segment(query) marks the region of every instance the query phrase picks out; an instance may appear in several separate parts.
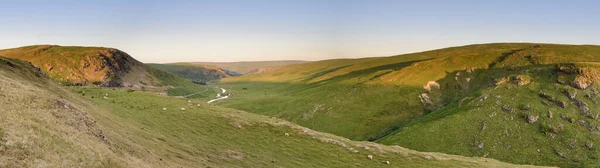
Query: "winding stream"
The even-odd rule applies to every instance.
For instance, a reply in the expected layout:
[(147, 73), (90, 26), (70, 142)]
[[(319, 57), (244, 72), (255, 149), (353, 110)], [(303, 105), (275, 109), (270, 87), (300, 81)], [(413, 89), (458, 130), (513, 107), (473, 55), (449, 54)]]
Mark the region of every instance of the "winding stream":
[(223, 91), (221, 93), (217, 93), (217, 97), (216, 95), (217, 98), (210, 100), (207, 102), (209, 104), (216, 101), (224, 99), (227, 99), (229, 96), (228, 95), (224, 96), (221, 95), (226, 93), (226, 90), (223, 88), (219, 88)]

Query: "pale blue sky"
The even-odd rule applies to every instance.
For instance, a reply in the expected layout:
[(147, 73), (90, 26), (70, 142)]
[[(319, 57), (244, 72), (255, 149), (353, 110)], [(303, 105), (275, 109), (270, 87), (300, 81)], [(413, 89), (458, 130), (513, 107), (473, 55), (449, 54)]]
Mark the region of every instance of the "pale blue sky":
[(600, 44), (600, 13), (600, 2), (588, 1), (517, 0), (513, 1), (447, 0), (396, 0), (360, 0), (255, 0), (171, 1), (68, 1), (64, 0), (50, 1), (0, 1), (0, 48), (8, 48), (38, 44), (101, 46), (118, 48), (145, 62), (216, 61), (297, 60), (318, 60), (336, 58), (349, 58), (393, 55), (467, 44), (498, 42), (529, 42), (587, 44)]

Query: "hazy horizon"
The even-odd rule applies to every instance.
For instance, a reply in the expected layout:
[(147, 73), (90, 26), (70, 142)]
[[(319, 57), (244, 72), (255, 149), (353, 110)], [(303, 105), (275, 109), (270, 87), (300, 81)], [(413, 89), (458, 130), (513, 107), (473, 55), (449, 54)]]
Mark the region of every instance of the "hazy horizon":
[(283, 60), (299, 60), (310, 61), (341, 58), (378, 57), (410, 53), (449, 47), (483, 43), (516, 42), (578, 44), (600, 44), (599, 34), (600, 21), (594, 19), (600, 12), (594, 9), (600, 3), (582, 1), (560, 2), (537, 2), (505, 1), (501, 2), (441, 1), (380, 1), (287, 1), (283, 2), (263, 1), (168, 1), (132, 1), (128, 2), (112, 1), (59, 1), (55, 2), (35, 1), (4, 2), (0, 9), (0, 18), (7, 23), (0, 28), (0, 48), (4, 49), (37, 44), (47, 44), (71, 46), (101, 46), (121, 49), (143, 62), (159, 63), (176, 62), (229, 62)]

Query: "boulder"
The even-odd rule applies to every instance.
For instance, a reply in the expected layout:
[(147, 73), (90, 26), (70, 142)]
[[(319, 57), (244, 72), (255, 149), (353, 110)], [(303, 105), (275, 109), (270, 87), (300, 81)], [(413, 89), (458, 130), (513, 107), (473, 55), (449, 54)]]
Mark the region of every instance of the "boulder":
[(428, 91), (431, 91), (433, 89), (440, 89), (440, 87), (439, 83), (438, 83), (435, 81), (428, 81), (428, 83), (423, 86), (424, 89)]
[(535, 123), (537, 121), (538, 117), (539, 116), (534, 116), (530, 114), (526, 116), (527, 122), (530, 123)]
[(574, 80), (571, 84), (571, 86), (579, 89), (585, 89), (590, 85), (591, 85), (592, 82), (583, 78), (581, 78)]

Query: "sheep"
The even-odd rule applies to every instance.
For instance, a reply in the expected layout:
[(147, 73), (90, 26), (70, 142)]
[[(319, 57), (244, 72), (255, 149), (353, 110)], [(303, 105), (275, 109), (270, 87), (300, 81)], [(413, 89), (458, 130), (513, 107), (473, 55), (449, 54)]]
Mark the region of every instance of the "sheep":
[(164, 111), (165, 111), (168, 109), (166, 108), (161, 109)]
[(198, 107), (202, 106), (200, 105), (202, 104), (197, 104)]
[(285, 136), (290, 136), (290, 134), (289, 133), (285, 133)]
[(188, 103), (191, 103), (191, 100), (188, 100)]
[(371, 155), (366, 156), (371, 160), (373, 159), (373, 156)]
[(181, 108), (181, 111), (185, 111), (186, 109), (185, 108)]
[(108, 97), (104, 96), (103, 99), (108, 99)]
[(390, 162), (388, 161), (384, 161), (384, 163), (385, 163), (389, 165), (390, 165)]

